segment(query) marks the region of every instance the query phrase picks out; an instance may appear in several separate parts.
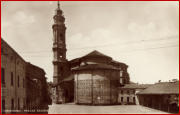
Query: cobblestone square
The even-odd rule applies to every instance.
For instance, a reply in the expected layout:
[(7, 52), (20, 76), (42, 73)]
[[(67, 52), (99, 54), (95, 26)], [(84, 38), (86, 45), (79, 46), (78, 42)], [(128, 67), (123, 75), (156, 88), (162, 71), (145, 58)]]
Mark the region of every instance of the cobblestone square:
[(142, 106), (138, 105), (120, 105), (98, 106), (82, 105), (75, 105), (74, 103), (70, 103), (68, 104), (58, 104), (60, 105), (54, 104), (49, 106), (49, 110), (48, 113), (51, 114), (168, 114), (168, 113), (161, 111), (157, 110)]

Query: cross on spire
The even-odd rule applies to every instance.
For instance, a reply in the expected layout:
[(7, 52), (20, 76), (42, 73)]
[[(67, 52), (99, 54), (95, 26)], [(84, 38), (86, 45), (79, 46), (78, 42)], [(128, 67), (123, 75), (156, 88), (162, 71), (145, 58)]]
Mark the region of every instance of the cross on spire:
[(58, 4), (58, 8), (60, 8), (60, 5), (59, 0), (57, 6)]
[(55, 11), (56, 13), (56, 15), (62, 15), (63, 13), (61, 9), (60, 8), (60, 1), (58, 0), (57, 3), (57, 7)]

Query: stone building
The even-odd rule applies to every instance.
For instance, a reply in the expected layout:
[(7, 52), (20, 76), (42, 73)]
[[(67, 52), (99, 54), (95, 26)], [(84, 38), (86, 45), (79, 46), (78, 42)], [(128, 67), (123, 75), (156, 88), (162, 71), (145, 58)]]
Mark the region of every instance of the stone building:
[(47, 89), (47, 84), (45, 76), (45, 73), (43, 69), (31, 64), (26, 62), (16, 51), (12, 48), (1, 38), (1, 87), (2, 91), (1, 94), (2, 109), (2, 113), (28, 113), (32, 110), (36, 108), (40, 108), (47, 109), (47, 107), (43, 106), (48, 104), (46, 103), (50, 101), (50, 100)]
[(54, 71), (53, 76), (53, 83), (55, 87), (52, 89), (54, 89), (53, 94), (54, 94), (53, 98), (53, 102), (57, 103), (61, 103), (69, 101), (69, 97), (68, 99), (70, 93), (68, 93), (68, 92), (70, 88), (69, 87), (68, 89), (69, 85), (73, 86), (73, 84), (69, 84), (69, 82), (63, 82), (63, 80), (71, 74), (68, 62), (66, 58), (66, 46), (65, 37), (66, 29), (65, 22), (65, 18), (64, 18), (62, 10), (60, 9), (60, 5), (58, 1), (58, 8), (56, 9), (55, 14), (53, 18), (54, 19), (54, 23), (52, 27), (53, 31), (53, 49), (52, 47), (54, 57), (53, 62)]
[(65, 21), (62, 10), (60, 8), (59, 1), (58, 3), (58, 7), (55, 12), (54, 19), (54, 23), (52, 27), (53, 31), (53, 52), (54, 56), (53, 63), (54, 68), (53, 79), (53, 83), (54, 85), (53, 90), (53, 94), (52, 98), (54, 103), (62, 103), (75, 101), (78, 104), (92, 104), (96, 105), (105, 104), (118, 104), (118, 87), (125, 85), (123, 84), (128, 84), (130, 79), (127, 70), (128, 66), (123, 63), (115, 61), (110, 57), (103, 54), (97, 51), (93, 51), (85, 56), (68, 61), (66, 58), (66, 40), (65, 36), (66, 32)]
[[(113, 104), (117, 104), (118, 102), (118, 87), (123, 85), (127, 83), (129, 83), (129, 77), (127, 71), (127, 65), (123, 63), (112, 61), (114, 60), (110, 57), (105, 55), (97, 51), (93, 51), (85, 56), (72, 60), (71, 63), (72, 74), (74, 75), (74, 79), (75, 85), (74, 83), (75, 97), (75, 103), (80, 104), (91, 104), (96, 105)], [(73, 62), (77, 63), (79, 64), (73, 64), (75, 63)]]
[(26, 88), (27, 88), (26, 92), (27, 96), (26, 103), (26, 109), (29, 110), (34, 110), (38, 109), (40, 110), (44, 110), (48, 108), (48, 104), (50, 103), (50, 96), (48, 92), (48, 86), (46, 81), (45, 72), (43, 69), (32, 64), (28, 63), (26, 65)]
[(157, 83), (142, 91), (138, 93), (137, 93), (140, 105), (146, 106), (152, 108), (173, 113), (178, 113), (179, 111), (179, 81), (175, 82), (163, 82)]
[(25, 76), (26, 72), (25, 71), (26, 63), (24, 59), (12, 48), (1, 38), (1, 84), (2, 96), (1, 94), (2, 100), (1, 98), (2, 106), (2, 111), (6, 113), (11, 113), (16, 112), (23, 109), (26, 105), (26, 89), (25, 84), (26, 80)]
[(122, 87), (119, 87), (118, 90), (119, 90), (118, 92), (119, 94), (118, 99), (118, 103), (121, 104), (127, 105), (132, 104), (140, 105), (139, 104), (139, 102), (136, 94), (141, 91), (151, 86), (151, 84), (144, 84), (130, 83), (131, 84), (126, 84)]

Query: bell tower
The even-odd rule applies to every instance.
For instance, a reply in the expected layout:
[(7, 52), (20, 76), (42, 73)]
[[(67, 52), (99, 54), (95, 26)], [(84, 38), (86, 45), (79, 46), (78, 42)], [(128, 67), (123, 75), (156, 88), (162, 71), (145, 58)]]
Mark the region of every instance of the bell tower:
[(65, 37), (66, 29), (65, 25), (64, 21), (65, 23), (65, 18), (64, 18), (62, 10), (60, 9), (60, 5), (58, 0), (58, 6), (56, 10), (55, 9), (55, 14), (53, 18), (54, 20), (54, 24), (52, 25), (53, 33), (53, 56), (54, 54), (53, 59), (54, 72), (53, 75), (53, 82), (54, 84), (58, 84), (63, 78), (64, 74), (63, 76), (63, 70), (64, 70), (63, 68), (67, 61), (66, 58), (66, 46)]

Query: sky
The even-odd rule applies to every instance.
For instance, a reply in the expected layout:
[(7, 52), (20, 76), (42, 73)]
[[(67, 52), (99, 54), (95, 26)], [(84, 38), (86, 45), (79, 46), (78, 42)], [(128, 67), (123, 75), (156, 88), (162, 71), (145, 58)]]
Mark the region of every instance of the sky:
[[(97, 50), (111, 57), (115, 60), (125, 63), (129, 66), (128, 69), (131, 81), (138, 83), (154, 83), (160, 81), (168, 81), (172, 79), (179, 79), (179, 5), (178, 1), (161, 1), (157, 2), (149, 1), (115, 1), (111, 2), (99, 1), (61, 1), (60, 6), (64, 13), (65, 19), (65, 23), (67, 28), (66, 33), (67, 59), (69, 60), (83, 56), (94, 50)], [(52, 30), (53, 18), (57, 5), (57, 1), (1, 1), (1, 37), (22, 56), (24, 60), (40, 67), (45, 70), (48, 81), (52, 81), (53, 77), (53, 67), (52, 63), (53, 57), (52, 47), (53, 41), (53, 35)]]

